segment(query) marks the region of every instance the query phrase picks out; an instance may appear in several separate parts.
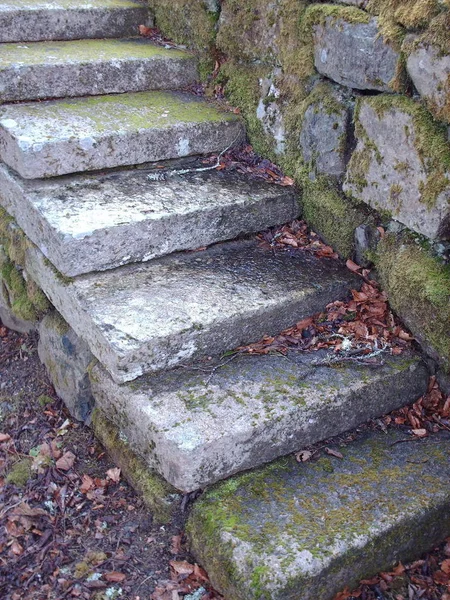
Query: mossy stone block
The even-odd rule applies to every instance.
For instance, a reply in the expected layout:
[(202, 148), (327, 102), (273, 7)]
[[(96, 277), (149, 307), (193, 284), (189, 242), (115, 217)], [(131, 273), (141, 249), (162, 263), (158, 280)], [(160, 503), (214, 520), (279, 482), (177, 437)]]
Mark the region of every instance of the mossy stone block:
[(374, 217), (363, 204), (354, 202), (343, 195), (333, 183), (323, 176), (311, 180), (303, 169), (299, 179), (303, 192), (301, 200), (304, 218), (313, 229), (344, 258), (349, 258), (353, 256), (355, 248), (355, 229), (362, 224), (369, 224), (374, 221)]
[(290, 600), (300, 597), (304, 600), (328, 600), (346, 586), (355, 588), (360, 579), (369, 577), (381, 570), (388, 570), (397, 562), (413, 559), (450, 534), (450, 436), (444, 433), (413, 444), (396, 443), (404, 439), (405, 433), (392, 431), (387, 433), (373, 432), (339, 450), (344, 455), (342, 460), (323, 456), (320, 460), (299, 464), (292, 458), (286, 458), (261, 469), (232, 478), (211, 488), (194, 505), (188, 524), (187, 532), (195, 558), (206, 568), (214, 586), (228, 598), (235, 600)]
[(391, 234), (384, 237), (377, 247), (376, 265), (384, 288), (388, 294), (389, 300), (392, 307), (406, 324), (424, 347), (441, 365), (445, 371), (450, 372), (450, 268), (443, 265), (425, 249), (416, 242), (405, 237), (401, 238)]
[(376, 210), (388, 212), (392, 217), (418, 233), (432, 239), (448, 239), (450, 235), (450, 148), (448, 144), (446, 129), (435, 122), (430, 114), (421, 104), (403, 96), (380, 95), (358, 99), (355, 119), (357, 145), (348, 165), (344, 189), (346, 193), (355, 199), (366, 203)]

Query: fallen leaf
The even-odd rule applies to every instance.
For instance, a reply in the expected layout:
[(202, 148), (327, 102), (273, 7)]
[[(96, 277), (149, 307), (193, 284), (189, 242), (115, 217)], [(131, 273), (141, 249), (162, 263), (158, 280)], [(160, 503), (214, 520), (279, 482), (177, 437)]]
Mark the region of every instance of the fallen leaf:
[(75, 454), (70, 451), (68, 451), (63, 454), (63, 456), (56, 461), (56, 468), (60, 469), (61, 470), (67, 471), (71, 469), (76, 459), (76, 458)]
[(121, 469), (117, 467), (113, 467), (115, 468), (110, 468), (106, 473), (107, 477), (115, 483), (119, 483), (121, 474)]
[(450, 559), (446, 559), (442, 562), (441, 566), (441, 570), (445, 573), (450, 575)]
[(16, 539), (12, 544), (11, 546), (11, 550), (15, 555), (20, 556), (24, 551), (23, 547), (22, 547)]
[(9, 434), (1, 433), (0, 434), (0, 443), (7, 441), (11, 439), (11, 436)]
[(363, 268), (359, 265), (358, 265), (350, 259), (349, 258), (346, 262), (346, 265), (349, 270), (355, 273), (356, 273), (362, 269)]
[(181, 549), (182, 535), (175, 535), (177, 536), (172, 536), (172, 541), (170, 549), (170, 552), (175, 555), (179, 554), (181, 553)]
[(169, 563), (172, 568), (177, 575), (186, 576), (192, 574), (194, 571), (194, 565), (191, 564), (186, 561), (169, 561)]
[(419, 429), (412, 429), (412, 433), (416, 436), (420, 438), (423, 438), (427, 436), (428, 434), (427, 430), (422, 428), (417, 428)]
[(327, 454), (337, 458), (342, 459), (344, 458), (342, 454), (338, 451), (330, 448), (325, 448), (325, 451)]
[(313, 455), (314, 454), (310, 451), (305, 450), (298, 452), (295, 455), (297, 462), (307, 462)]
[(111, 571), (104, 574), (103, 577), (106, 581), (110, 582), (119, 583), (125, 580), (127, 576), (123, 573), (115, 571)]

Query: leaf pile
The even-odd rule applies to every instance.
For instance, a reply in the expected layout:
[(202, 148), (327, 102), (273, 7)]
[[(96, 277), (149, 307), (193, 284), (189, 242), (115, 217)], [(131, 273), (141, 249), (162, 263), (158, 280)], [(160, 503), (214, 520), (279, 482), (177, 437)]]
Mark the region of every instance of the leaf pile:
[(355, 590), (351, 591), (347, 588), (335, 596), (334, 600), (446, 600), (450, 600), (450, 537), (445, 542), (426, 555), (422, 559), (405, 566), (400, 563), (390, 572), (383, 572), (370, 579), (361, 581), (359, 587)]
[(271, 228), (257, 235), (257, 237), (262, 247), (276, 251), (280, 251), (294, 249), (300, 249), (320, 258), (327, 258), (338, 259), (338, 254), (329, 246), (323, 242), (315, 232), (311, 231), (305, 221), (301, 220), (296, 220), (277, 228)]
[(289, 350), (308, 352), (329, 348), (333, 353), (323, 364), (346, 361), (367, 364), (379, 364), (379, 356), (386, 352), (397, 356), (410, 346), (413, 338), (396, 320), (388, 305), (386, 296), (375, 282), (364, 281), (360, 291), (352, 290), (352, 299), (346, 302), (338, 301), (328, 304), (325, 311), (304, 319), (275, 336), (266, 336), (258, 342), (240, 347), (237, 351), (252, 354), (266, 354), (277, 352), (286, 355)]
[(262, 157), (255, 153), (251, 145), (247, 144), (238, 146), (232, 148), (223, 155), (220, 160), (220, 164), (216, 169), (220, 171), (224, 170), (235, 171), (255, 179), (261, 179), (269, 183), (274, 183), (283, 186), (294, 186), (294, 180), (284, 174), (280, 168), (267, 159)]
[(181, 561), (171, 560), (170, 567), (171, 580), (159, 584), (152, 595), (150, 600), (180, 600), (184, 598), (191, 600), (221, 600), (223, 597), (211, 589), (207, 572), (196, 564), (192, 564), (185, 560)]
[(450, 431), (450, 396), (446, 397), (439, 386), (435, 376), (432, 376), (429, 381), (428, 389), (425, 395), (423, 396), (411, 406), (404, 407), (384, 417), (383, 421), (387, 426), (393, 424), (401, 426), (407, 426), (412, 428), (412, 433), (417, 437), (425, 437), (440, 430), (446, 430)]

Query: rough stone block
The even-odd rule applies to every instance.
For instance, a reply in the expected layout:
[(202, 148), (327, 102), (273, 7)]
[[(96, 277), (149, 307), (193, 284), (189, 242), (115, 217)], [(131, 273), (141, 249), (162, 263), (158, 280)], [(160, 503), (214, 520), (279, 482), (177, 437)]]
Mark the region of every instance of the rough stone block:
[(121, 470), (123, 475), (134, 489), (141, 495), (144, 502), (151, 512), (154, 521), (161, 523), (170, 522), (179, 508), (181, 501), (181, 494), (156, 473), (147, 467), (143, 462), (131, 449), (126, 438), (118, 427), (113, 424), (100, 410), (94, 409), (92, 416), (92, 427), (96, 436), (105, 447), (111, 459)]
[(11, 105), (0, 106), (0, 158), (27, 179), (50, 177), (75, 172), (117, 167), (186, 156), (221, 151), (238, 141), (243, 132), (242, 122), (235, 114), (223, 111), (206, 102), (188, 94), (163, 92), (141, 92), (135, 93)]
[(378, 26), (378, 21), (360, 9), (351, 7), (324, 6), (312, 6), (309, 18), (314, 29), (314, 60), (316, 68), (321, 74), (347, 87), (364, 90), (393, 91), (400, 58), (400, 54), (384, 37)]
[(56, 308), (79, 335), (88, 342), (91, 350), (117, 382), (130, 381), (147, 372), (171, 368), (197, 357), (220, 354), (241, 344), (256, 341), (266, 334), (275, 334), (300, 319), (323, 309), (329, 302), (345, 297), (351, 287), (359, 287), (360, 281), (337, 261), (316, 258), (301, 252), (274, 253), (259, 247), (256, 240), (214, 245), (203, 252), (175, 254), (142, 264), (124, 266), (114, 270), (84, 275), (72, 280), (62, 277), (35, 246), (27, 250), (26, 267)]
[(0, 59), (0, 98), (5, 102), (51, 98), (83, 96), (165, 89), (183, 89), (197, 80), (196, 58), (185, 52), (156, 46), (144, 39), (96, 40), (87, 39), (78, 41), (8, 44), (2, 45)]
[(409, 328), (424, 348), (446, 371), (450, 374), (450, 269), (433, 256), (426, 250), (407, 238), (390, 234), (385, 236), (377, 246), (376, 264), (383, 288), (387, 293), (392, 307)]
[(59, 314), (54, 311), (44, 317), (39, 326), (39, 335), (38, 352), (40, 360), (44, 365), (58, 395), (64, 402), (72, 416), (81, 421), (86, 421), (90, 416), (94, 403), (90, 388), (88, 369), (94, 359), (87, 344), (75, 334)]
[(194, 249), (289, 221), (297, 217), (300, 210), (296, 193), (290, 188), (267, 184), (239, 176), (216, 171), (172, 177), (165, 181), (149, 181), (147, 169), (115, 172), (104, 175), (83, 175), (47, 180), (23, 180), (4, 165), (0, 165), (0, 202), (15, 218), (18, 224), (62, 274), (69, 276), (112, 268), (128, 263), (145, 261), (180, 250)]
[(450, 41), (448, 47), (447, 54), (443, 54), (442, 49), (435, 45), (428, 43), (426, 38), (422, 41), (421, 37), (416, 38), (406, 38), (405, 47), (408, 53), (407, 62), (407, 70), (418, 92), (425, 101), (427, 106), (437, 119), (450, 123)]
[[(128, 385), (116, 385), (103, 368), (96, 366), (92, 373), (92, 391), (98, 407), (120, 427), (135, 452), (142, 457), (148, 467), (155, 469), (176, 488), (189, 492), (205, 486), (243, 470), (255, 467), (323, 439), (335, 435), (417, 399), (427, 390), (428, 371), (418, 357), (386, 358), (385, 364), (377, 369), (347, 366), (339, 369), (317, 365), (326, 353), (300, 354), (292, 351), (287, 358), (276, 356), (237, 356), (233, 360), (200, 365), (204, 371), (185, 369), (139, 379)], [(227, 362), (213, 372), (207, 369)]]
[(405, 433), (391, 430), (387, 433), (373, 432), (339, 450), (344, 455), (342, 460), (325, 456), (300, 465), (293, 459), (284, 459), (266, 467), (231, 479), (210, 489), (195, 503), (188, 523), (187, 532), (194, 556), (207, 570), (214, 586), (228, 598), (235, 600), (291, 600), (296, 597), (305, 600), (330, 600), (345, 587), (355, 588), (360, 580), (391, 569), (397, 562), (414, 559), (450, 534), (450, 436), (446, 431), (416, 443), (397, 443), (405, 439)]
[(356, 115), (356, 129), (357, 145), (348, 166), (344, 187), (344, 191), (356, 199), (365, 202), (377, 210), (386, 211), (394, 218), (413, 230), (430, 238), (446, 239), (450, 238), (450, 151), (444, 130), (435, 124), (426, 110), (417, 103), (406, 97), (381, 95), (368, 98), (360, 99)]
[(132, 0), (71, 0), (0, 0), (0, 42), (12, 42), (50, 40), (63, 40), (93, 38), (120, 37), (137, 35), (139, 24), (152, 25), (147, 7), (140, 2)]
[(305, 109), (302, 121), (300, 137), (300, 145), (304, 161), (310, 164), (314, 172), (340, 178), (344, 175), (349, 151), (349, 137), (348, 132), (352, 115), (351, 104), (347, 95), (342, 89), (327, 83), (316, 86), (311, 94), (304, 102)]

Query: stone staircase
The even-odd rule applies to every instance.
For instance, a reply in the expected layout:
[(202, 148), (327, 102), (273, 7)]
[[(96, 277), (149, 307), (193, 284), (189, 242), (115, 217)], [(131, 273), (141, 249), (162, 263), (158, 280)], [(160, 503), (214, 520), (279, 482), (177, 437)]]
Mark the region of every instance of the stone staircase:
[[(428, 369), (417, 354), (387, 358), (380, 369), (353, 366), (337, 369), (316, 364), (317, 355), (219, 357), (233, 348), (275, 333), (347, 296), (361, 282), (340, 263), (297, 253), (273, 253), (260, 247), (252, 233), (295, 219), (302, 209), (291, 189), (251, 181), (239, 175), (220, 172), (193, 172), (161, 180), (149, 177), (158, 161), (189, 161), (194, 156), (221, 152), (245, 136), (241, 118), (185, 91), (197, 78), (196, 59), (185, 51), (161, 48), (135, 36), (141, 23), (152, 24), (144, 4), (131, 0), (22, 0), (0, 4), (0, 203), (27, 237), (19, 251), (24, 278), (34, 281), (67, 323), (50, 333), (48, 316), (40, 324), (40, 353), (59, 392), (74, 414), (80, 417), (79, 390), (96, 400), (95, 426), (103, 419), (132, 456), (160, 494), (174, 498), (225, 479), (206, 493), (194, 507), (189, 526), (193, 549), (228, 600), (255, 598), (330, 598), (341, 587), (426, 547), (449, 533), (448, 523), (440, 530), (436, 524), (450, 500), (450, 484), (440, 480), (437, 492), (410, 489), (414, 476), (435, 485), (438, 470), (448, 459), (449, 445), (445, 436), (426, 443), (427, 460), (406, 477), (406, 448), (379, 434), (360, 440), (335, 472), (318, 463), (301, 466), (287, 458), (235, 478), (227, 478), (346, 431), (420, 397), (427, 387)], [(383, 544), (373, 561), (352, 559), (397, 532), (402, 542)], [(414, 516), (430, 526), (422, 544), (416, 541)], [(403, 511), (390, 510), (389, 498), (410, 498)], [(324, 531), (327, 516), (341, 509), (343, 516)], [(142, 477), (130, 472), (128, 477), (142, 490)], [(6, 298), (1, 315), (10, 309)]]

